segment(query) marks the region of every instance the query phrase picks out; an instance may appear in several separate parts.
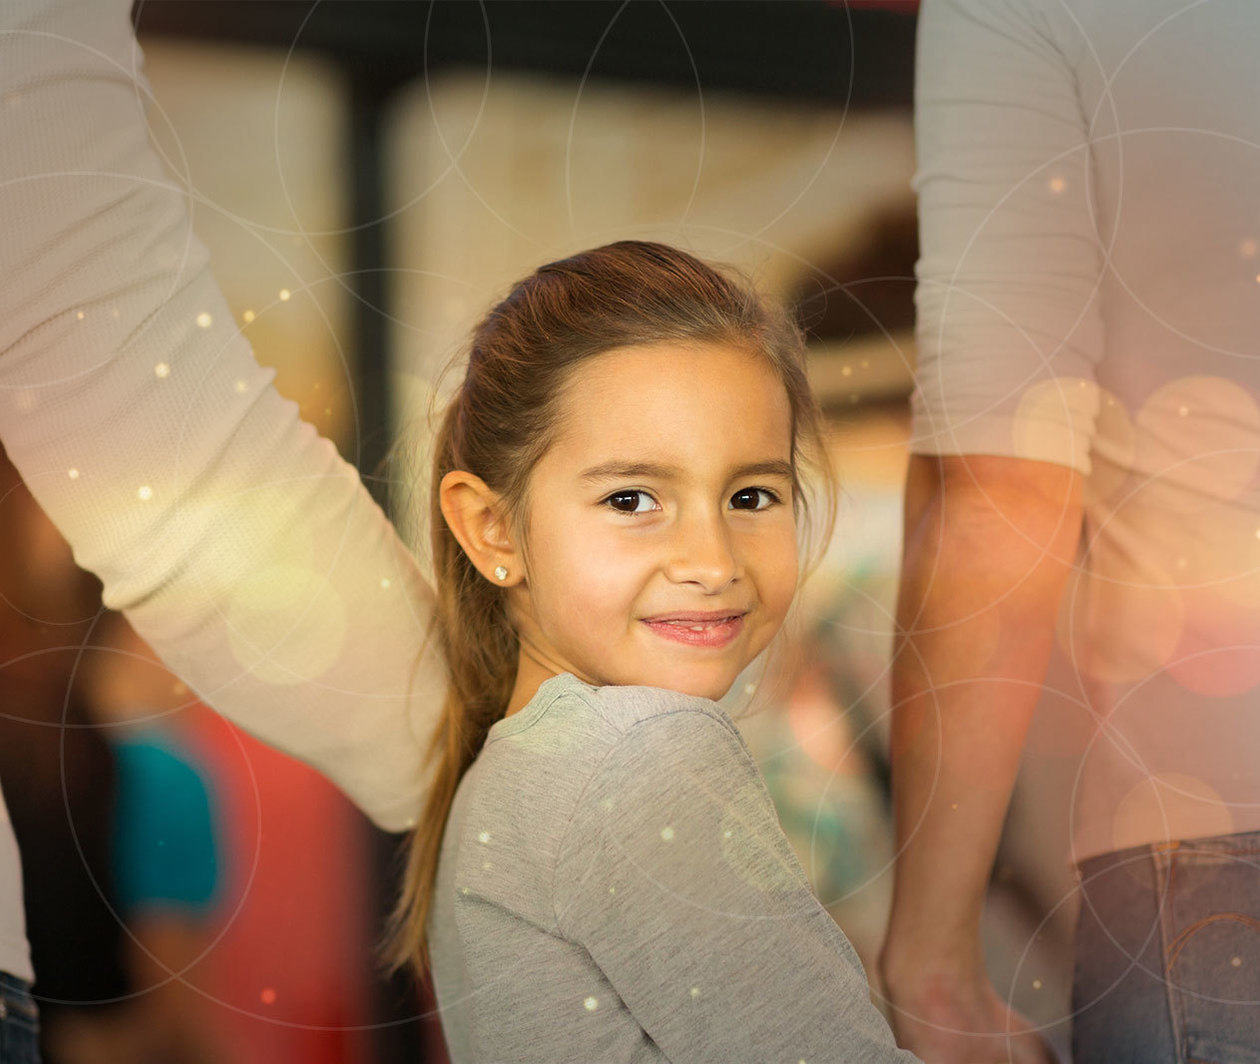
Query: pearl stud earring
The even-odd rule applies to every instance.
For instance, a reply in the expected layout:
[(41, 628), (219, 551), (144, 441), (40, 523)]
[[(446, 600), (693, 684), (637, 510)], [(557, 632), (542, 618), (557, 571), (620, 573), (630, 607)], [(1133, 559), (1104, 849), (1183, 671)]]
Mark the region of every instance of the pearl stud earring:
[(508, 572), (507, 568), (502, 565), (497, 565), (494, 570), (495, 578), (501, 581), (507, 578)]

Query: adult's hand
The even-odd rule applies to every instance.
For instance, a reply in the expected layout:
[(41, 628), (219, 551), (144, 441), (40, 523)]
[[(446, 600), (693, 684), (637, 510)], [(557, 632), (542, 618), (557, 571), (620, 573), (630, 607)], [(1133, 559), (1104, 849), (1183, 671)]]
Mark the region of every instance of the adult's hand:
[(901, 962), (886, 954), (881, 958), (886, 994), (892, 1007), (890, 1021), (899, 1046), (913, 1052), (928, 1064), (1056, 1064), (1057, 1056), (1028, 1020), (1009, 1006), (995, 990), (982, 968), (971, 965), (953, 972), (922, 969), (901, 976), (897, 967)]

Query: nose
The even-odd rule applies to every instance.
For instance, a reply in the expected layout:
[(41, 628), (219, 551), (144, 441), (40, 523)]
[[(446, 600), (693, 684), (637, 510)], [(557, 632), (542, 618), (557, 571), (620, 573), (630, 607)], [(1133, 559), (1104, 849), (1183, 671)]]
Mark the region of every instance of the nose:
[(678, 521), (669, 545), (669, 562), (666, 568), (667, 577), (674, 583), (694, 582), (699, 584), (709, 593), (721, 592), (741, 571), (742, 567), (733, 548), (731, 530), (722, 515), (706, 509), (694, 512)]

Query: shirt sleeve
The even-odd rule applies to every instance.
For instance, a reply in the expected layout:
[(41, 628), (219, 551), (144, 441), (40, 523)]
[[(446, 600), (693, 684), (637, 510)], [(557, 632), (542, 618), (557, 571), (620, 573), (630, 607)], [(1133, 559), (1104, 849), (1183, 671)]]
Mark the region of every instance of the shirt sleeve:
[(33, 495), (72, 547), (76, 562), (101, 578), (105, 605), (123, 611), (137, 631), (204, 702), (261, 739), (321, 770), (382, 827), (401, 830), (415, 820), (432, 771), (422, 756), (439, 718), (446, 682), (439, 651), (425, 642), (434, 596), (416, 561), (350, 466), (273, 386), (274, 371), (259, 366), (210, 272), (206, 248), (191, 231), (187, 191), (171, 180), (149, 143), (144, 104), (150, 92), (125, 0), (10, 0), (0, 7), (0, 414), (0, 439)]
[[(781, 828), (765, 785), (741, 737), (729, 722), (705, 712), (683, 711), (649, 717), (628, 728), (605, 758), (576, 811), (559, 853), (555, 894), (557, 927), (587, 950), (619, 998), (669, 1060), (691, 1064), (737, 1060), (844, 1061), (848, 1064), (908, 1064), (917, 1058), (896, 1047), (890, 1028), (871, 1000), (863, 968), (854, 949), (815, 896)], [(593, 988), (586, 1007), (599, 1009), (599, 988)]]
[(916, 265), (917, 355), (916, 385), (912, 397), (912, 452), (930, 454), (992, 454), (1048, 461), (1090, 472), (1090, 447), (1100, 402), (1094, 371), (1103, 351), (1100, 304), (1103, 257), (1091, 181), (1091, 117), (1084, 112), (1077, 83), (1074, 34), (1032, 0), (924, 0), (917, 29), (915, 105), (916, 171), (911, 183), (918, 196), (920, 255)]

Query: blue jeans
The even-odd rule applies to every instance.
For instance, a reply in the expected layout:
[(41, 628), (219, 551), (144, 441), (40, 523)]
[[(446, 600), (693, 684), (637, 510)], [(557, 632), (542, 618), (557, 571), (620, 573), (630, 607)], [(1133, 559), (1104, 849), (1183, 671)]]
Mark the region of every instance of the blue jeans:
[(1136, 847), (1105, 854), (1080, 863), (1082, 907), (1076, 931), (1076, 958), (1072, 994), (1073, 1064), (1260, 1064), (1260, 831)]
[(39, 1024), (37, 1007), (31, 995), (31, 987), (29, 983), (6, 972), (0, 971), (0, 1061), (4, 1064), (39, 1064)]

